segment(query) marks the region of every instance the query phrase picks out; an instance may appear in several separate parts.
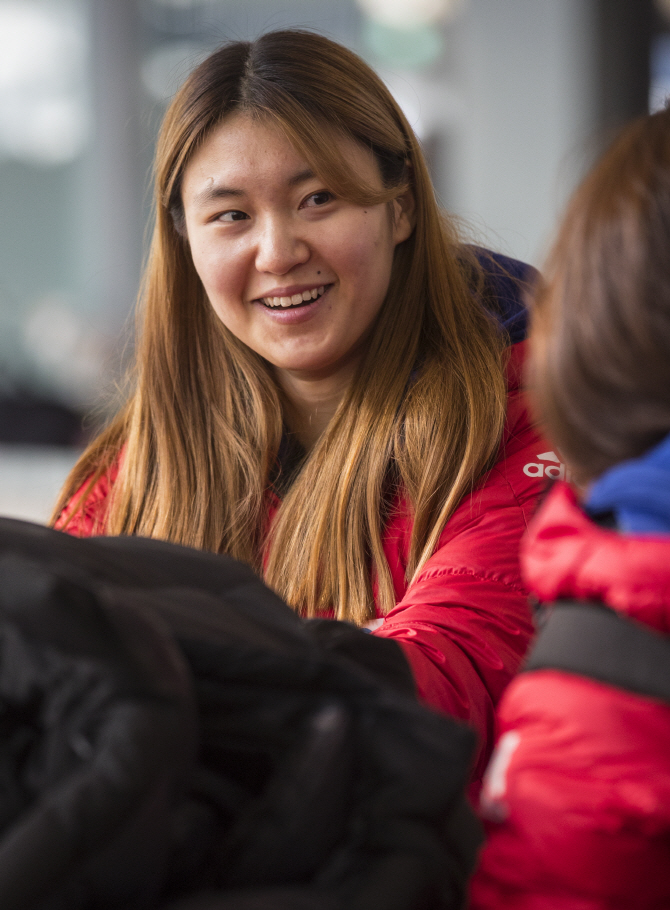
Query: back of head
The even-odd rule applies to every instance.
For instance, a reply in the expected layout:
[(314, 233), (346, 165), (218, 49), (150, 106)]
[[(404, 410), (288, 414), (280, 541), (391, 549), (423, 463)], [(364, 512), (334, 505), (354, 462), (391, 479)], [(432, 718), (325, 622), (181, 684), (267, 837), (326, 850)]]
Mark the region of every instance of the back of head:
[(670, 432), (670, 109), (633, 122), (602, 158), (574, 195), (546, 266), (544, 283), (537, 290), (533, 311), (529, 378), (537, 414), (580, 482), (589, 481), (620, 461), (638, 456)]

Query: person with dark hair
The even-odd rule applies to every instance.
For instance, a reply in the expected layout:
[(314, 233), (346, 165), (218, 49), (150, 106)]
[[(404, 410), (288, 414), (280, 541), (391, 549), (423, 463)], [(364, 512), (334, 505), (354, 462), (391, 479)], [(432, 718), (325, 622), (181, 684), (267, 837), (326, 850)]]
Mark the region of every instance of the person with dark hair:
[(569, 466), (577, 488), (558, 482), (534, 519), (521, 549), (524, 578), (541, 603), (541, 631), (524, 670), (503, 694), (498, 715), (500, 737), (482, 789), (482, 810), (489, 822), (489, 837), (472, 890), (472, 909), (609, 910), (670, 907), (670, 449), (670, 109), (632, 123), (602, 159), (575, 194), (534, 297), (528, 378), (538, 415)]
[(546, 449), (527, 417), (519, 382), (525, 315), (520, 293), (532, 270), (512, 260), (465, 246), (438, 207), (419, 142), (383, 82), (356, 54), (314, 33), (283, 30), (222, 47), (194, 70), (168, 109), (156, 151), (156, 224), (143, 287), (135, 388), (125, 407), (77, 464), (56, 507), (55, 526), (74, 534), (143, 535), (228, 554), (251, 565), (298, 614), (376, 626), (375, 635), (393, 641), (398, 661), (409, 661), (419, 695), (428, 703), (473, 725), (481, 743), (473, 776), (480, 777), (492, 744), (495, 703), (518, 667), (533, 629), (518, 565), (518, 542), (543, 484), (536, 472), (523, 470)]

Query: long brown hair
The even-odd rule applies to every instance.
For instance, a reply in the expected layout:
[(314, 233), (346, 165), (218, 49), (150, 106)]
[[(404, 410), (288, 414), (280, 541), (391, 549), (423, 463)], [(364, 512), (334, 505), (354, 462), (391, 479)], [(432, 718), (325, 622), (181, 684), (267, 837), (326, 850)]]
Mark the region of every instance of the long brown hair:
[(621, 135), (576, 192), (568, 208), (532, 306), (531, 353), (528, 376), (535, 409), (548, 434), (561, 451), (578, 481), (587, 482), (618, 462), (640, 455), (670, 431), (670, 109), (636, 120)]
[[(378, 602), (386, 613), (394, 604), (394, 590), (382, 546), (383, 525), (393, 496), (402, 488), (415, 510), (407, 575), (411, 578), (432, 553), (448, 517), (496, 456), (504, 423), (506, 393), (502, 365), (504, 340), (482, 305), (481, 269), (439, 212), (419, 143), (384, 84), (355, 54), (317, 34), (285, 30), (221, 48), (195, 70), (175, 98), (165, 118), (156, 154), (156, 224), (142, 292), (136, 389), (125, 409), (82, 457), (67, 483), (56, 512), (89, 476), (92, 482), (123, 454), (104, 530), (112, 534), (143, 534), (228, 553), (255, 566), (295, 609), (307, 616), (332, 608), (338, 617), (363, 622), (374, 614), (371, 576), (378, 582)], [(416, 202), (416, 226), (410, 238), (396, 247), (389, 290), (357, 374), (327, 429), (309, 454), (274, 518), (268, 544), (268, 494), (283, 434), (282, 398), (268, 365), (230, 333), (213, 313), (193, 266), (185, 234), (180, 188), (185, 166), (211, 131), (233, 112), (241, 111), (277, 125), (336, 195), (360, 204), (386, 203), (411, 189)], [(374, 152), (383, 180), (383, 192), (362, 184), (337, 154), (336, 136), (351, 138)]]

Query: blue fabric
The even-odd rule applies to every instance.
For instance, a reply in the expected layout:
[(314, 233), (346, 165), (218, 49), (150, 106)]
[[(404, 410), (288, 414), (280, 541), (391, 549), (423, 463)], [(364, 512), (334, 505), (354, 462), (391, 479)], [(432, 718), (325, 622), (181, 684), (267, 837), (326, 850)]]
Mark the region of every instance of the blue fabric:
[(496, 310), (494, 314), (508, 334), (512, 345), (526, 339), (528, 315), (522, 292), (526, 288), (531, 288), (537, 275), (537, 270), (525, 263), (482, 248), (475, 248), (475, 254), (486, 275), (486, 280), (490, 295), (495, 300)]
[(592, 485), (585, 503), (587, 510), (593, 515), (606, 512), (614, 513), (620, 531), (632, 533), (670, 534), (670, 433), (658, 444), (639, 458), (623, 462), (606, 472)]

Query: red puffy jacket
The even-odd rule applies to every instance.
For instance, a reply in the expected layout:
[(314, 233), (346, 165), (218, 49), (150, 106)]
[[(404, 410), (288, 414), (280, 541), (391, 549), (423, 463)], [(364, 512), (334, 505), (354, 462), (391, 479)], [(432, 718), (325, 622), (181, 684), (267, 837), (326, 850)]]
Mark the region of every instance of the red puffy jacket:
[[(410, 586), (405, 575), (413, 520), (408, 502), (399, 497), (384, 532), (384, 548), (392, 574), (397, 603), (374, 634), (398, 641), (411, 666), (420, 698), (437, 709), (467, 721), (479, 733), (480, 747), (474, 778), (480, 777), (493, 745), (495, 707), (502, 692), (518, 668), (532, 634), (532, 622), (518, 564), (518, 545), (544, 484), (544, 475), (555, 476), (563, 470), (530, 423), (520, 382), (524, 342), (512, 347), (508, 371), (509, 400), (506, 430), (498, 462), (457, 509), (444, 530), (436, 551)], [(82, 512), (74, 516), (65, 530), (86, 537), (102, 526), (110, 487), (114, 473), (101, 479), (89, 495)], [(72, 511), (68, 505), (55, 525), (62, 528)]]
[[(478, 910), (614, 910), (670, 907), (670, 703), (568, 672), (544, 669), (520, 674), (506, 690), (499, 708), (499, 742), (484, 781), (481, 807), (488, 818), (489, 838), (472, 886), (472, 908)], [(522, 547), (522, 565), (528, 586), (545, 602), (569, 599), (599, 602), (665, 636), (670, 633), (670, 537), (624, 535), (597, 526), (584, 514), (567, 484), (556, 486), (533, 522)]]

